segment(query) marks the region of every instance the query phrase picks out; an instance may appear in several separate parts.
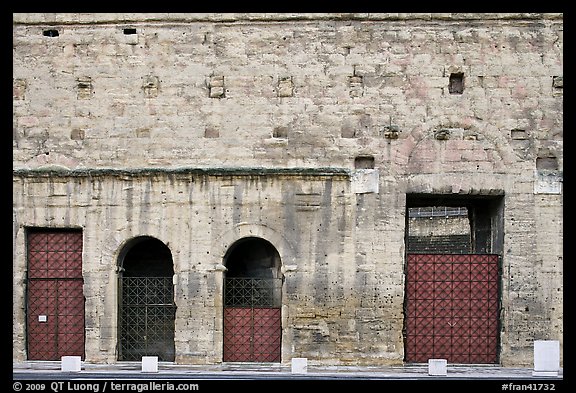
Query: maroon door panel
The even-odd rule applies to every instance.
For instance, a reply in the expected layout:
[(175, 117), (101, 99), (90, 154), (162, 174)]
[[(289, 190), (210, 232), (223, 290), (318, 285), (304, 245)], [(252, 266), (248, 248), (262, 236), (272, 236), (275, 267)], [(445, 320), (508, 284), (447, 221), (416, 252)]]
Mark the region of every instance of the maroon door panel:
[(253, 354), (251, 349), (252, 331), (253, 333), (252, 320), (252, 309), (248, 308), (224, 308), (224, 361), (237, 362), (245, 362), (252, 361)]
[(281, 348), (281, 308), (274, 308), (224, 307), (224, 353), (223, 360), (226, 362), (276, 362), (280, 361)]
[(254, 357), (255, 361), (264, 362), (279, 362), (281, 350), (281, 309), (277, 308), (254, 308)]
[(78, 231), (31, 231), (27, 237), (28, 252), (27, 318), (28, 360), (58, 360), (63, 356), (84, 356), (84, 304), (82, 270), (82, 233)]
[(406, 298), (406, 362), (426, 362), (432, 358), (446, 359), (450, 363), (496, 363), (498, 359), (499, 276), (498, 255), (472, 254), (407, 254)]
[(83, 282), (80, 280), (67, 280), (58, 282), (58, 341), (59, 347), (58, 356), (83, 356), (84, 352), (84, 311)]
[(54, 280), (29, 280), (28, 285), (28, 308), (27, 312), (28, 330), (28, 360), (53, 360), (57, 359), (57, 343), (56, 339), (57, 325), (57, 310), (56, 306), (57, 282)]

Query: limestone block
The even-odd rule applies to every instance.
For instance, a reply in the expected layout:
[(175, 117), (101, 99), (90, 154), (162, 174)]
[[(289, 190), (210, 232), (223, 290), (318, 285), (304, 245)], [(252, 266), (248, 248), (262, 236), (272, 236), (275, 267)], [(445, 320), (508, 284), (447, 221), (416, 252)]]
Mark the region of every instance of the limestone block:
[(560, 348), (558, 340), (536, 340), (534, 343), (534, 365), (533, 376), (557, 376), (560, 366), (559, 357), (560, 359)]
[(156, 356), (143, 356), (142, 359), (142, 372), (158, 372), (158, 357)]
[(61, 371), (68, 372), (77, 372), (81, 371), (81, 357), (79, 356), (62, 356), (61, 359)]
[(432, 376), (443, 376), (447, 375), (447, 360), (445, 359), (429, 359), (428, 362), (428, 374)]
[(291, 368), (291, 372), (295, 374), (302, 374), (307, 373), (307, 358), (292, 358)]

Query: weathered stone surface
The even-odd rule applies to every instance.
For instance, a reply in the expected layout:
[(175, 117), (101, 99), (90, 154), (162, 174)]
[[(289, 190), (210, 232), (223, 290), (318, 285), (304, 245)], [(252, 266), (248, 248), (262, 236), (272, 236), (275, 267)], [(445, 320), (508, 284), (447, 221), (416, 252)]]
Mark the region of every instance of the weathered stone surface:
[[(96, 14), (13, 14), (13, 273), (13, 360), (26, 360), (26, 258), (25, 229), (29, 227), (82, 228), (84, 236), (83, 264), (86, 318), (86, 361), (111, 363), (117, 359), (117, 270), (119, 254), (128, 240), (143, 235), (157, 237), (171, 249), (174, 265), (177, 363), (217, 363), (222, 361), (222, 297), (223, 259), (230, 245), (246, 236), (262, 237), (274, 245), (281, 257), (284, 279), (282, 317), (282, 362), (301, 356), (313, 364), (399, 364), (403, 362), (406, 194), (453, 196), (501, 196), (503, 202), (500, 361), (505, 366), (531, 366), (533, 339), (563, 340), (562, 170), (563, 166), (563, 15), (559, 14)], [(355, 157), (373, 157), (375, 175), (355, 193)], [(450, 75), (463, 73), (462, 94), (449, 94)], [(58, 36), (42, 34), (46, 29), (58, 30)]]

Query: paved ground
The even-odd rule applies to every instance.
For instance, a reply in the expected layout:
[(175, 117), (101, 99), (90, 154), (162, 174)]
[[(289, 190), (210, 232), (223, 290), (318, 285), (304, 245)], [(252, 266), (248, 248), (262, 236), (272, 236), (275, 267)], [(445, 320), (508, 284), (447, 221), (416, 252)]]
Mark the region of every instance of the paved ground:
[(532, 369), (522, 368), (508, 368), (493, 366), (448, 366), (446, 376), (428, 375), (428, 365), (389, 367), (322, 367), (308, 365), (306, 373), (293, 373), (290, 365), (268, 364), (232, 364), (200, 366), (196, 365), (180, 365), (158, 362), (158, 372), (143, 372), (141, 362), (120, 362), (110, 365), (102, 365), (82, 363), (81, 370), (76, 372), (62, 372), (60, 362), (26, 362), (13, 365), (12, 392), (23, 393), (30, 391), (56, 393), (74, 392), (109, 393), (131, 392), (148, 393), (155, 391), (240, 391), (254, 393), (260, 392), (273, 393), (279, 392), (300, 393), (312, 392), (327, 393), (334, 391), (349, 393), (374, 392), (390, 393), (427, 392), (434, 391), (464, 393), (471, 391), (512, 393), (516, 391), (538, 390), (556, 393), (569, 390), (561, 368), (557, 376), (535, 376)]
[(39, 375), (54, 376), (66, 374), (72, 374), (77, 378), (84, 376), (110, 378), (117, 376), (137, 378), (186, 378), (190, 379), (203, 378), (276, 379), (343, 379), (348, 378), (361, 379), (495, 379), (541, 381), (560, 381), (564, 379), (562, 368), (556, 376), (535, 375), (532, 369), (526, 368), (510, 368), (488, 365), (472, 366), (448, 365), (446, 376), (428, 375), (428, 368), (426, 364), (421, 365), (374, 367), (334, 366), (316, 366), (308, 365), (306, 373), (293, 373), (290, 364), (266, 364), (228, 363), (220, 365), (179, 365), (171, 363), (159, 362), (157, 372), (151, 373), (142, 371), (142, 364), (138, 362), (119, 362), (112, 364), (94, 364), (82, 362), (81, 371), (73, 373), (66, 373), (61, 371), (61, 361), (30, 361), (19, 363), (13, 363), (13, 375), (23, 378), (30, 374)]

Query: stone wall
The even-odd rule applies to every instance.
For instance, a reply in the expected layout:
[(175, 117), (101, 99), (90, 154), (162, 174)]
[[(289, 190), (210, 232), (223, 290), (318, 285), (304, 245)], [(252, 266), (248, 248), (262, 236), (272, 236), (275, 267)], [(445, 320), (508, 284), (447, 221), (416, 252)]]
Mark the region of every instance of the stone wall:
[(258, 235), (270, 241), (280, 252), (286, 279), (285, 287), (283, 361), (305, 356), (319, 363), (402, 364), (402, 341), (406, 205), (406, 195), (471, 196), (501, 195), (504, 200), (500, 358), (502, 365), (531, 365), (533, 339), (563, 339), (562, 243), (563, 95), (563, 18), (557, 14), (13, 14), (14, 317), (14, 360), (26, 359), (24, 286), (26, 271), (24, 228), (29, 226), (83, 228), (88, 361), (114, 361), (116, 333), (115, 269), (120, 248), (134, 236), (152, 235), (169, 245), (174, 257), (178, 307), (176, 343), (178, 361), (196, 363), (221, 361), (221, 266), (226, 247), (243, 236)]

